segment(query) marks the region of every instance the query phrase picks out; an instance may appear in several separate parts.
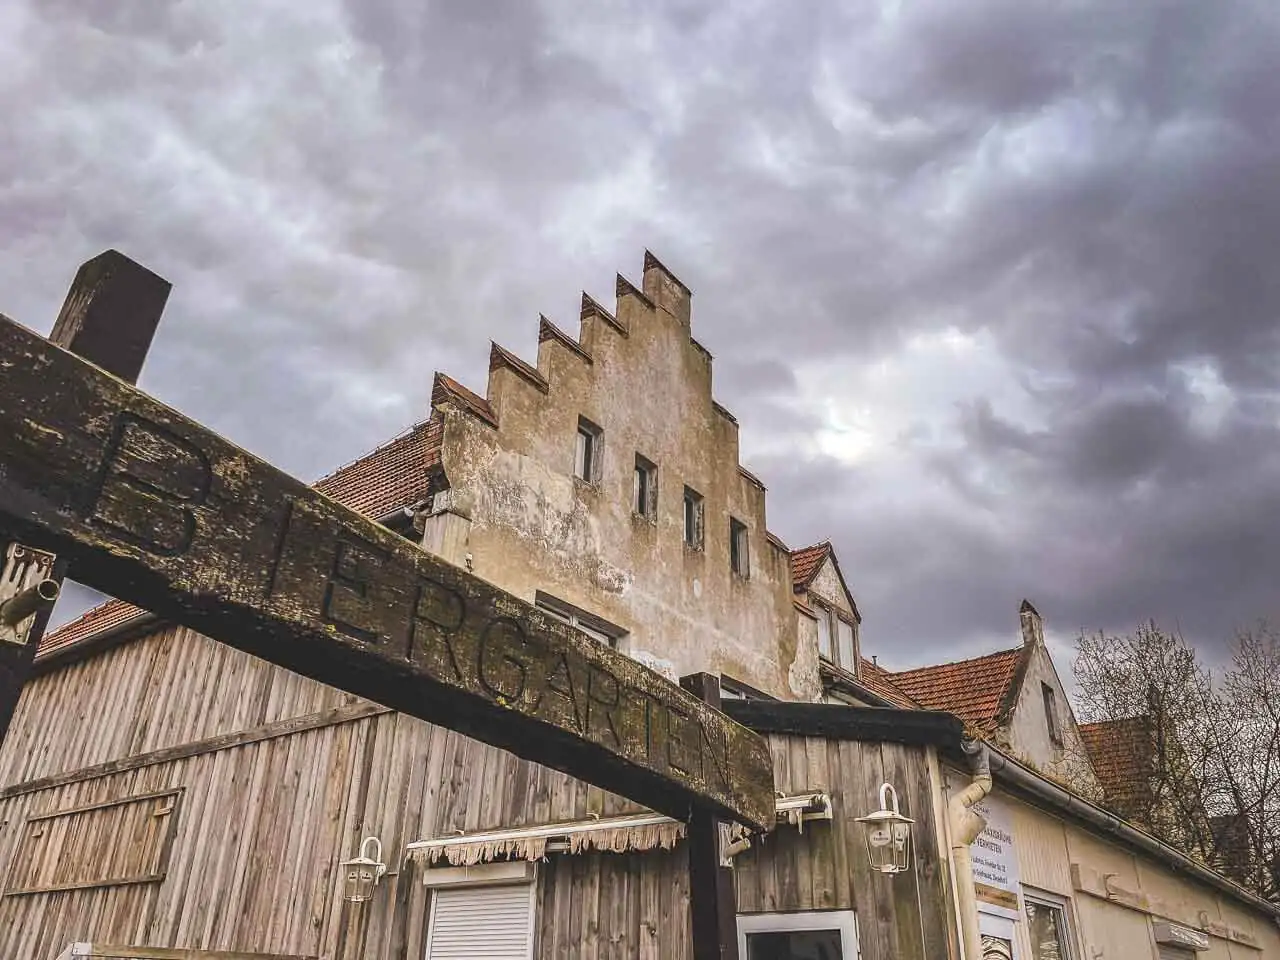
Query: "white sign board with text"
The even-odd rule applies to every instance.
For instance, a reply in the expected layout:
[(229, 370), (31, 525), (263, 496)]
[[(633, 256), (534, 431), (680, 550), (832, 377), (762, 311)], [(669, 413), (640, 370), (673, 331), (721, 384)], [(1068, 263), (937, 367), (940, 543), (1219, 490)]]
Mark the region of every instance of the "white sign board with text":
[(971, 851), (976, 894), (980, 911), (1021, 920), (1020, 876), (1012, 818), (1009, 808), (997, 797), (988, 796), (971, 808), (988, 822), (986, 828), (972, 844)]

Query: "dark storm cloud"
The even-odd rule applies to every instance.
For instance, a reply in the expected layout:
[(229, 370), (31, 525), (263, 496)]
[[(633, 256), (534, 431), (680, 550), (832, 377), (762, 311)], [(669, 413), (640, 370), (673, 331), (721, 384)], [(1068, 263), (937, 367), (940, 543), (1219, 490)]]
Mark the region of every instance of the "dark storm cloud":
[(23, 2), (0, 9), (0, 106), (13, 121), (0, 130), (0, 310), (46, 330), (78, 261), (117, 245), (176, 283), (143, 385), (292, 471), (313, 477), (426, 416), (432, 370), (445, 369), (482, 390), (489, 337), (532, 356), (539, 310), (571, 328), (580, 287), (607, 298), (616, 269), (634, 277), (648, 246), (695, 289), (695, 332), (716, 356), (717, 395), (742, 421), (744, 451), (770, 488), (770, 526), (793, 545), (832, 536), (862, 606), (867, 649), (904, 665), (1013, 641), (1018, 600), (1031, 596), (1059, 635), (1159, 616), (1212, 648), (1238, 623), (1280, 611), (1266, 560), (1280, 506), (1277, 381), (1280, 221), (1280, 16), (1272, 2), (1017, 3), (1012, 0), (769, 4), (501, 2), (498, 6), (371, 0), (357, 3), (84, 4)]

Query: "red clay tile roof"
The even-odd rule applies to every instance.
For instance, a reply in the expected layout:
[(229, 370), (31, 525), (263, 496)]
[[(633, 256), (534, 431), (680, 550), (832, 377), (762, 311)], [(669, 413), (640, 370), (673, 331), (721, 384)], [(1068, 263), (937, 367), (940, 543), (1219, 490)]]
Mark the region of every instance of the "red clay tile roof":
[(388, 443), (316, 482), (314, 488), (350, 508), (373, 519), (379, 519), (397, 508), (418, 503), (428, 496), (431, 477), (440, 468), (443, 420), (436, 418), (418, 424)]
[(63, 625), (43, 638), (38, 649), (38, 656), (44, 657), (112, 628), (147, 615), (146, 611), (120, 600), (112, 599), (90, 610), (78, 618)]
[(829, 541), (824, 541), (818, 544), (791, 552), (791, 564), (794, 592), (802, 592), (807, 588), (817, 574), (826, 558), (830, 555), (831, 545)]
[(968, 660), (923, 667), (913, 670), (887, 674), (888, 680), (925, 708), (944, 710), (954, 713), (969, 726), (986, 731), (1004, 719), (1001, 714), (1022, 660), (1025, 647), (1019, 647)]
[(921, 709), (920, 705), (893, 683), (892, 675), (876, 664), (864, 658), (861, 662), (860, 681), (863, 686), (896, 706), (906, 709)]
[[(316, 482), (314, 488), (373, 520), (384, 517), (397, 508), (421, 502), (428, 496), (433, 475), (440, 468), (443, 421), (437, 418), (417, 424), (393, 440)], [(43, 638), (39, 648), (39, 656), (48, 655), (146, 614), (143, 610), (125, 602), (113, 599), (89, 611), (79, 618), (61, 626)]]
[(1078, 727), (1096, 775), (1102, 788), (1106, 804), (1121, 814), (1131, 818), (1145, 810), (1151, 799), (1150, 777), (1153, 771), (1152, 761), (1153, 745), (1148, 722), (1144, 716), (1083, 724)]

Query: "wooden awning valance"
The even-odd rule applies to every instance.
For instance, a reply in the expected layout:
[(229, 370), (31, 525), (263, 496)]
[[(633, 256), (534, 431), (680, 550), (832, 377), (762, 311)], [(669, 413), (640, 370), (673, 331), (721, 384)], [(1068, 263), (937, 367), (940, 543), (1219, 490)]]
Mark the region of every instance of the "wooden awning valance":
[[(657, 813), (640, 813), (628, 815), (485, 831), (417, 841), (407, 845), (406, 855), (409, 860), (430, 865), (470, 866), (500, 860), (540, 860), (552, 853), (578, 854), (588, 852), (626, 853), (673, 849), (685, 835), (685, 823)], [(806, 820), (831, 819), (830, 797), (819, 790), (776, 799), (777, 822), (799, 826)]]

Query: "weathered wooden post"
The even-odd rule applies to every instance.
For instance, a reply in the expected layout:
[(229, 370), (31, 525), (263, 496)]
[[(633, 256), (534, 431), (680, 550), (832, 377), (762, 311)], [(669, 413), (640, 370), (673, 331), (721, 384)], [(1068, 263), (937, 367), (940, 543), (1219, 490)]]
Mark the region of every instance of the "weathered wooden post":
[[(688, 827), (688, 843), (691, 922), (694, 960), (735, 960), (739, 959), (736, 919), (736, 897), (732, 869), (721, 865), (720, 834), (720, 819), (713, 811), (703, 805), (695, 805)], [(707, 673), (696, 673), (680, 678), (680, 685), (717, 711), (721, 708), (719, 678)]]
[[(78, 355), (126, 381), (136, 384), (172, 286), (165, 280), (115, 250), (109, 250), (80, 265), (49, 338), (51, 342)], [(0, 572), (0, 606), (11, 600), (2, 629), (32, 622), (20, 632), (10, 630), (0, 641), (0, 743), (4, 739), (50, 615), (57, 590), (67, 572), (65, 562), (15, 543), (1, 553), (5, 566)], [(20, 612), (25, 616), (9, 624)]]

